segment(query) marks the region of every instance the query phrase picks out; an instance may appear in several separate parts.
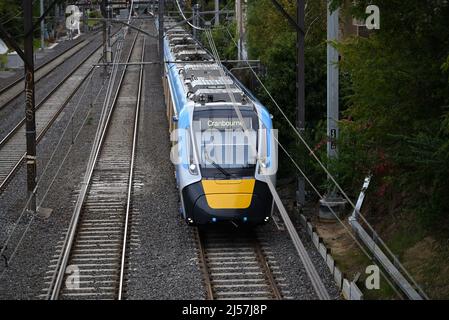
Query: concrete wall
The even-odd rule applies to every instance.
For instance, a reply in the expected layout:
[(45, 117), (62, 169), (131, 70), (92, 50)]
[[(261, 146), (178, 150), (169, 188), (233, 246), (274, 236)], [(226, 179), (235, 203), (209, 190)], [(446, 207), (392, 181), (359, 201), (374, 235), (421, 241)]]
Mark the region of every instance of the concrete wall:
[(352, 282), (345, 278), (344, 274), (342, 272), (337, 266), (333, 257), (330, 250), (327, 248), (311, 223), (304, 215), (300, 214), (300, 220), (305, 229), (307, 234), (325, 262), (329, 270), (333, 276), (335, 281), (337, 285), (341, 290), (342, 295), (345, 299), (350, 300), (363, 300), (363, 294), (357, 286), (355, 282)]

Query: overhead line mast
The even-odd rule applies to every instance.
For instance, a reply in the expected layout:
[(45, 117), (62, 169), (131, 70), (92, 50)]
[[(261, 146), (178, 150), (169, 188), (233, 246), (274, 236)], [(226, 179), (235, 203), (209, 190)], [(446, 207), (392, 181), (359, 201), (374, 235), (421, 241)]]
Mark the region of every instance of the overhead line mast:
[[(305, 26), (305, 0), (297, 0), (297, 19), (292, 18), (285, 10), (281, 4), (276, 0), (272, 0), (272, 2), (275, 7), (288, 21), (292, 27), (296, 29), (297, 33), (297, 39), (296, 48), (297, 52), (296, 67), (296, 106), (297, 112), (296, 127), (301, 135), (305, 130), (305, 61), (304, 63), (305, 55), (305, 34), (304, 30)], [(297, 202), (299, 206), (304, 206), (305, 202), (305, 182), (303, 176), (298, 176)]]
[(26, 60), (24, 64), (25, 68), (25, 77), (26, 117), (26, 151), (27, 182), (28, 198), (31, 197), (28, 208), (31, 212), (36, 212), (36, 193), (35, 195), (37, 167), (36, 169), (36, 133), (35, 110), (35, 97), (34, 74), (34, 64), (33, 31), (33, 11), (32, 0), (23, 0), (24, 18), (24, 30), (25, 34), (24, 49), (24, 54)]

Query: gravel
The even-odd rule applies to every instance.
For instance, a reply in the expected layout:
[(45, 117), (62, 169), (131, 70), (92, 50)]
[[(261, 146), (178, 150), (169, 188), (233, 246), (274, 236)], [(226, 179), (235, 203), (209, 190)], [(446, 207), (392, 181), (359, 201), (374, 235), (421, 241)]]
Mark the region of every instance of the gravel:
[[(66, 50), (72, 47), (86, 39), (92, 36), (92, 32), (87, 34), (83, 34), (76, 39), (72, 40), (65, 40), (60, 42), (55, 48), (49, 49), (44, 50), (44, 53), (41, 53), (40, 49), (34, 51), (36, 59), (35, 62), (35, 67), (37, 68), (45, 64), (55, 58), (60, 54)], [(0, 84), (0, 90), (1, 90), (11, 83), (23, 77), (24, 71), (23, 69), (11, 69), (6, 71), (0, 71), (0, 74), (4, 74), (6, 77), (1, 77)]]
[[(51, 72), (37, 82), (35, 86), (35, 101), (36, 105), (54, 88), (58, 85), (71, 70), (98, 47), (101, 36), (102, 35), (97, 33), (94, 35), (89, 35), (93, 40), (76, 54), (69, 58), (62, 64), (57, 67)], [(22, 120), (24, 116), (25, 108), (24, 110), (25, 99), (23, 94), (12, 100), (7, 106), (6, 106), (0, 110), (0, 141), (16, 126), (18, 122)]]
[[(268, 249), (273, 252), (274, 257), (280, 268), (281, 276), (287, 279), (288, 287), (282, 290), (291, 292), (286, 296), (301, 300), (312, 300), (317, 298), (311, 283), (295, 248), (286, 230), (279, 230), (273, 222), (266, 225), (258, 227), (258, 236), (261, 241), (265, 243), (264, 249)], [(311, 258), (313, 263), (322, 279), (332, 299), (338, 298), (339, 294), (332, 277), (328, 271), (323, 260), (317, 251), (310, 244), (305, 238), (302, 231), (297, 230)]]
[[(179, 216), (179, 199), (174, 176), (174, 168), (169, 159), (170, 145), (159, 65), (146, 65), (145, 70), (145, 82), (141, 113), (135, 173), (131, 236), (137, 245), (130, 248), (127, 290), (126, 299), (205, 299), (205, 293), (197, 260), (197, 254), (192, 231)], [(92, 109), (92, 113), (48, 195), (43, 206), (55, 209), (49, 219), (35, 218), (9, 268), (0, 267), (0, 299), (36, 299), (46, 286), (44, 278), (49, 270), (50, 260), (55, 251), (56, 242), (61, 239), (70, 220), (74, 204), (73, 199), (85, 170), (101, 107), (100, 102)], [(266, 242), (273, 253), (283, 276), (287, 279), (290, 296), (296, 299), (317, 299), (293, 245), (286, 231), (280, 231), (271, 223), (257, 229), (259, 237)], [(25, 169), (23, 166), (0, 197), (0, 244), (4, 243), (24, 205), (26, 188)], [(70, 118), (73, 109), (82, 90), (80, 90), (72, 101), (60, 115), (38, 146), (38, 170), (42, 170), (44, 164), (50, 156)], [(308, 239), (300, 226), (296, 223), (300, 235), (332, 298), (339, 299), (338, 290), (323, 260)], [(86, 96), (74, 121), (74, 133), (78, 130), (88, 110), (91, 97)], [(9, 258), (31, 216), (26, 215), (23, 222), (19, 224), (6, 254)], [(157, 41), (147, 37), (146, 61), (157, 61)], [(55, 172), (65, 153), (59, 151), (43, 182), (44, 190)], [(94, 93), (98, 92), (102, 82), (98, 71), (91, 85)], [(64, 151), (70, 146), (71, 133), (64, 140)], [(155, 28), (151, 25), (149, 32), (155, 34)]]
[[(92, 112), (58, 176), (43, 205), (54, 210), (49, 219), (36, 218), (31, 224), (9, 267), (5, 269), (3, 265), (0, 266), (0, 299), (35, 299), (46, 286), (44, 280), (51, 256), (55, 253), (55, 247), (57, 242), (63, 234), (63, 230), (67, 228), (73, 209), (73, 193), (77, 188), (86, 168), (88, 156), (96, 129), (101, 103), (99, 103), (93, 107)], [(25, 204), (26, 185), (25, 169), (23, 165), (14, 178), (0, 197), (0, 243), (3, 244)], [(51, 155), (68, 123), (82, 91), (83, 87), (59, 116), (37, 147), (38, 163), (38, 172), (39, 176)], [(68, 129), (62, 144), (42, 181), (42, 186), (37, 197), (42, 197), (71, 143), (72, 130)], [(97, 93), (100, 89), (102, 82), (99, 72), (96, 72), (91, 85), (93, 90), (86, 90), (87, 94), (80, 103), (80, 107), (73, 121), (73, 131), (75, 135), (87, 114), (91, 100), (90, 93)], [(29, 221), (30, 215), (26, 214), (14, 233), (6, 253), (6, 257), (10, 257), (15, 248)]]
[[(169, 159), (170, 149), (169, 135), (159, 65), (150, 65), (145, 67), (145, 77), (144, 98), (141, 110), (140, 125), (135, 172), (136, 181), (141, 187), (134, 195), (134, 207), (139, 213), (139, 223), (135, 226), (133, 233), (138, 234), (141, 244), (132, 251), (130, 259), (131, 270), (127, 287), (128, 292), (127, 299), (205, 299), (205, 293), (202, 284), (202, 276), (197, 266), (197, 258), (192, 231), (179, 216), (178, 205), (179, 199), (174, 177), (174, 168)], [(146, 56), (144, 61), (157, 61), (157, 41), (152, 38), (147, 38)], [(156, 30), (152, 25), (149, 32), (154, 34)]]

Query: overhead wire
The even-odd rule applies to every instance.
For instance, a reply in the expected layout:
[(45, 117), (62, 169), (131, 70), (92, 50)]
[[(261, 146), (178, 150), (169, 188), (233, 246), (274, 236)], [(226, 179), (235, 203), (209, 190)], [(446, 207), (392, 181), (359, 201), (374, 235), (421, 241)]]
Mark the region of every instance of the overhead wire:
[[(65, 127), (62, 134), (47, 163), (36, 185), (35, 190), (29, 197), (21, 213), (15, 223), (13, 229), (9, 233), (7, 238), (0, 252), (0, 256), (3, 256), (13, 235), (29, 204), (34, 195), (39, 188), (47, 171), (55, 156), (57, 151), (61, 145), (67, 131), (69, 127), (74, 124), (71, 121), (75, 115), (89, 85), (92, 79), (94, 71), (92, 72), (89, 80), (85, 86), (82, 94), (75, 109)], [(29, 230), (37, 214), (33, 213), (27, 225), (13, 251), (6, 261), (8, 266), (10, 265), (25, 236)], [(39, 203), (38, 208), (42, 205), (50, 189), (53, 185), (63, 165), (73, 146), (73, 144), (71, 144), (62, 161), (58, 169), (54, 175), (43, 196)], [(82, 126), (80, 128), (74, 140), (76, 140), (82, 129), (91, 111), (89, 111), (86, 116)], [(6, 267), (0, 276), (0, 280), (6, 271)], [(102, 90), (101, 88), (97, 96), (97, 98)]]
[[(325, 199), (324, 198), (302, 169), (299, 166), (284, 146), (279, 141), (275, 135), (274, 137), (276, 142), (286, 154), (301, 174), (311, 186), (316, 193), (320, 199)], [(345, 229), (350, 235), (354, 241), (360, 248), (365, 255), (370, 259), (372, 258), (366, 250), (338, 216), (335, 212), (331, 206), (327, 205), (328, 208), (337, 219), (341, 223)], [(387, 282), (393, 289), (398, 296), (401, 297), (401, 295), (396, 288), (386, 276), (384, 272), (379, 268), (380, 271), (384, 278)], [(270, 185), (270, 180), (266, 178), (266, 181), (270, 186), (270, 189), (275, 192), (274, 186), (272, 184)], [(212, 38), (208, 35), (208, 42)], [(239, 119), (241, 123), (244, 123), (242, 119)], [(260, 116), (256, 113), (260, 120)], [(212, 49), (215, 50), (217, 49)]]
[[(284, 112), (263, 83), (260, 78), (254, 70), (252, 66), (246, 61), (248, 67), (252, 72), (255, 76), (258, 81), (279, 110), (284, 117), (297, 135), (306, 146), (310, 153), (320, 165), (323, 169), (331, 178), (331, 179), (337, 186), (344, 195), (347, 201), (353, 206), (354, 210), (358, 211), (353, 203), (339, 185), (334, 178), (313, 151), (305, 140), (293, 125)], [(365, 250), (362, 245), (358, 241), (355, 237), (340, 220), (342, 224), (363, 251)], [(224, 27), (234, 44), (237, 48), (238, 46), (226, 25)], [(405, 271), (405, 272), (418, 288), (419, 287), (412, 277), (408, 273), (402, 265), (401, 266)], [(185, 20), (187, 20), (181, 9), (178, 2), (178, 10), (183, 18)], [(211, 33), (210, 28), (206, 29), (200, 28), (198, 30), (205, 31)], [(390, 285), (394, 288), (394, 287), (384, 274), (385, 278)], [(327, 205), (334, 215), (337, 216), (331, 207)], [(318, 192), (319, 197), (323, 200), (323, 196)], [(365, 251), (368, 257), (372, 259), (372, 257)], [(303, 172), (302, 175), (310, 181)], [(314, 185), (313, 188), (317, 191), (316, 187)], [(296, 166), (299, 170), (299, 167), (296, 163)], [(283, 147), (284, 152), (287, 150)], [(213, 39), (212, 33), (210, 36)], [(294, 159), (289, 155), (292, 160)]]
[[(65, 127), (57, 145), (54, 150), (43, 171), (39, 178), (33, 191), (28, 198), (22, 211), (15, 223), (13, 229), (9, 233), (6, 240), (2, 246), (0, 252), (0, 258), (1, 256), (5, 257), (4, 254), (8, 247), (8, 245), (20, 221), (23, 217), (30, 202), (36, 194), (47, 171), (51, 162), (52, 162), (68, 128), (69, 127), (82, 99), (83, 98), (95, 71), (95, 67), (92, 67), (90, 72), (91, 74), (88, 83), (84, 88), (84, 90), (72, 115), (72, 116)], [(15, 255), (31, 225), (34, 220), (36, 213), (34, 213), (30, 219), (24, 232), (23, 232), (19, 241), (15, 247), (13, 252), (10, 257), (6, 259), (7, 266), (11, 263)], [(56, 179), (56, 175), (52, 178), (52, 182), (45, 192), (44, 197), (39, 205), (41, 205), (47, 194), (50, 188)], [(71, 146), (64, 159), (61, 165), (62, 165), (70, 151), (72, 146)], [(6, 271), (6, 267), (0, 276), (0, 280)], [(116, 49), (121, 50), (119, 42)], [(95, 100), (97, 99), (101, 90), (100, 90)], [(60, 167), (57, 172), (58, 174), (62, 166)], [(80, 130), (76, 136), (78, 137)], [(103, 83), (102, 88), (105, 87)]]
[(203, 28), (196, 26), (191, 23), (190, 23), (189, 19), (187, 19), (183, 11), (182, 10), (178, 0), (175, 0), (178, 10), (182, 17), (185, 22), (191, 27), (196, 30), (204, 31), (208, 30), (207, 28)]
[[(309, 155), (313, 157), (318, 163), (342, 194), (357, 214), (368, 227), (373, 234), (377, 234), (372, 226), (360, 212), (360, 210), (358, 210), (353, 202), (337, 182), (333, 176), (320, 160), (307, 142), (297, 129), (288, 118), (285, 113), (274, 98), (253, 68), (247, 60), (248, 67), (254, 75), (264, 90), (291, 127), (296, 134), (309, 151)], [(399, 261), (395, 260), (400, 268), (404, 273), (420, 291), (422, 295), (426, 296), (424, 292), (410, 274), (405, 268)], [(382, 239), (378, 235), (377, 239), (380, 243), (394, 259), (397, 259), (395, 255)], [(230, 38), (233, 42), (236, 47), (238, 46), (228, 28), (224, 26)]]
[[(318, 274), (304, 246), (298, 236), (296, 231), (290, 221), (288, 215), (283, 217), (290, 234), (303, 264), (306, 272), (307, 273), (318, 298), (322, 300), (329, 300), (330, 298), (326, 288), (323, 283), (321, 278)], [(241, 126), (248, 141), (251, 141), (246, 125), (240, 110), (237, 104), (234, 96), (228, 83), (225, 81), (226, 90), (232, 102), (232, 105), (239, 119)], [(226, 77), (222, 63), (211, 32), (209, 29), (206, 34), (215, 60), (221, 68), (219, 68), (222, 78)], [(272, 193), (275, 201), (280, 211), (283, 209), (283, 205), (270, 178), (263, 174), (260, 175), (264, 178)], [(257, 149), (253, 144), (249, 144), (250, 148), (253, 149), (253, 154), (258, 154)], [(259, 166), (262, 166), (259, 156), (256, 161), (259, 162)], [(256, 115), (260, 118), (256, 111)]]

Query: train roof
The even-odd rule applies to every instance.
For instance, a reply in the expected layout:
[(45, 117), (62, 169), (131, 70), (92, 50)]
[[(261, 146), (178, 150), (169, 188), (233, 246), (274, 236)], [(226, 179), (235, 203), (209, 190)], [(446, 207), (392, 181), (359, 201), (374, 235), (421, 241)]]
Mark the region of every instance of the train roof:
[(177, 69), (183, 88), (186, 93), (187, 99), (196, 103), (212, 103), (216, 102), (229, 103), (234, 101), (242, 105), (249, 104), (250, 100), (246, 95), (241, 86), (234, 78), (229, 76), (226, 70), (214, 60), (213, 56), (196, 40), (184, 28), (177, 26), (176, 22), (172, 20), (167, 24), (166, 38), (171, 55), (175, 61), (171, 61)]

